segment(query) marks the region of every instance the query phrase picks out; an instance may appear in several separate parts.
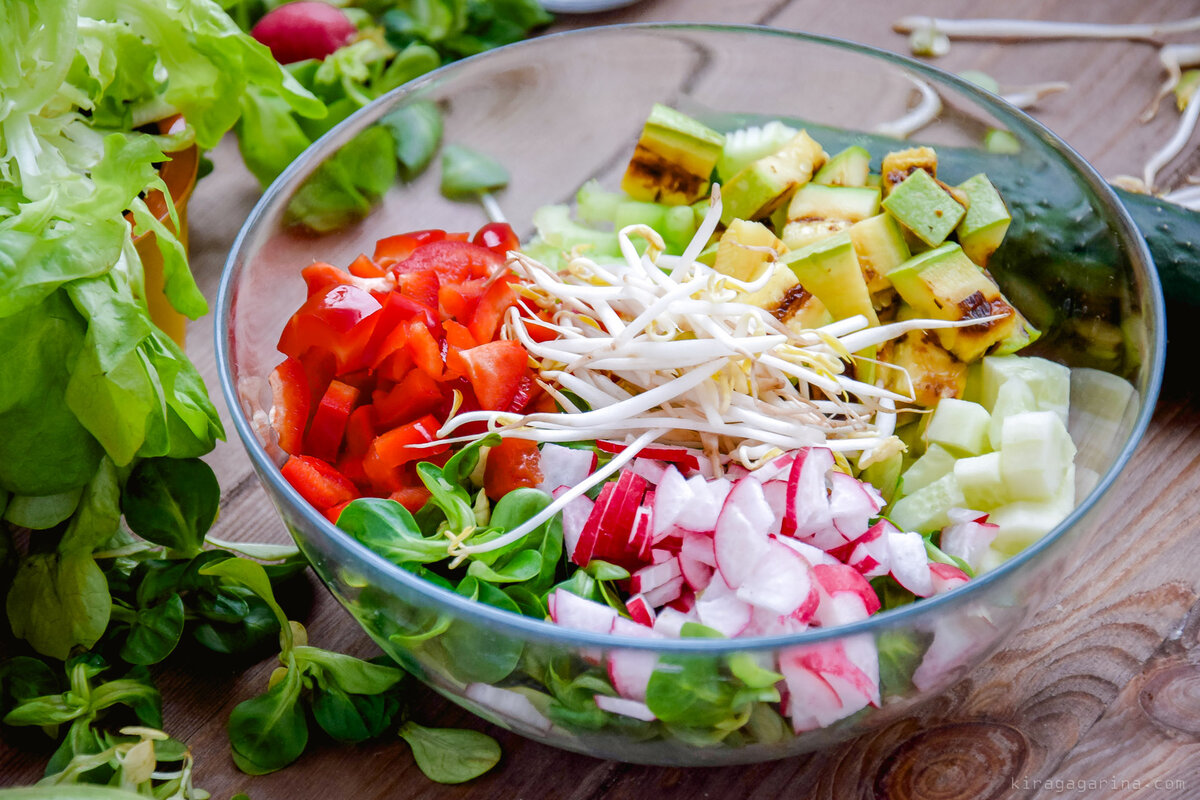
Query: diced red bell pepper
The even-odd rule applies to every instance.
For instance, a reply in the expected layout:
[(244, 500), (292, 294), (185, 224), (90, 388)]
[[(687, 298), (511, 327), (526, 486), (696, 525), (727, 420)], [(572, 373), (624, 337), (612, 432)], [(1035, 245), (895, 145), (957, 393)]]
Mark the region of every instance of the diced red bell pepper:
[(306, 361), (311, 350), (329, 352), (334, 356), (336, 375), (360, 368), (363, 348), (371, 337), (381, 305), (370, 293), (351, 285), (336, 285), (310, 297), (288, 321), (278, 343), (278, 349), (286, 355)]
[(442, 230), (423, 230), (386, 237), (377, 241), (374, 253), (373, 260), (380, 266), (386, 269), (391, 267), (407, 258), (419, 247), (428, 243), (445, 240), (446, 232)]
[(527, 487), (537, 487), (542, 481), (540, 452), (535, 442), (524, 440), (506, 438), (498, 445), (488, 450), (484, 476), (484, 487), (488, 497), (495, 500), (518, 488)]
[(283, 476), (306, 501), (322, 512), (334, 506), (357, 498), (361, 496), (355, 484), (325, 461), (311, 456), (300, 455), (290, 457), (281, 470)]
[(335, 379), (330, 384), (315, 411), (305, 438), (305, 453), (331, 463), (336, 460), (345, 434), (348, 419), (358, 400), (360, 393), (356, 387)]
[(352, 411), (347, 421), (345, 433), (345, 451), (348, 456), (355, 457), (360, 457), (365, 454), (376, 434), (377, 428), (377, 413), (373, 405), (368, 404), (359, 406)]
[(442, 378), (444, 363), (440, 344), (433, 336), (423, 322), (417, 319), (412, 319), (407, 322), (408, 336), (408, 347), (413, 357), (416, 367), (424, 371), (432, 378), (436, 380)]
[(444, 283), (459, 283), (474, 278), (489, 277), (495, 270), (503, 268), (504, 259), (487, 248), (464, 241), (443, 240), (425, 244), (417, 248), (407, 258), (395, 265), (394, 269), (397, 273), (433, 269)]
[(311, 400), (307, 377), (302, 362), (289, 356), (275, 368), (269, 377), (273, 398), (273, 404), (270, 416), (280, 449), (294, 456), (302, 452), (304, 434), (308, 421)]
[[(376, 278), (386, 277), (387, 273), (371, 265), (376, 274), (360, 275), (354, 272), (344, 270), (324, 262), (314, 262), (300, 272), (306, 283), (308, 297), (323, 293), (332, 287), (342, 285), (353, 286), (369, 293), (387, 290), (390, 282), (383, 286)], [(356, 261), (350, 268), (362, 270), (367, 267)], [(364, 256), (359, 256), (360, 261), (371, 262)]]
[(421, 484), (419, 485), (405, 486), (391, 493), (389, 498), (399, 503), (412, 513), (418, 512), (432, 496), (428, 488)]
[(482, 343), (493, 340), (508, 308), (515, 303), (517, 296), (510, 283), (515, 277), (502, 278), (491, 284), (475, 306), (467, 326), (475, 340)]
[(437, 272), (433, 270), (416, 270), (403, 272), (397, 275), (397, 289), (404, 295), (428, 307), (431, 311), (437, 308), (440, 282)]
[(387, 276), (388, 272), (375, 263), (373, 260), (364, 254), (360, 254), (348, 267), (349, 274), (363, 278), (383, 278)]
[(442, 386), (423, 370), (415, 369), (408, 372), (401, 381), (385, 392), (377, 393), (373, 403), (379, 428), (390, 428), (396, 425), (409, 422), (438, 409), (442, 405), (443, 393)]
[(324, 510), (323, 515), (331, 522), (336, 525), (340, 515), (345, 508), (352, 501), (346, 501)]
[(527, 373), (522, 375), (518, 382), (516, 391), (508, 406), (505, 410), (512, 413), (520, 413), (529, 405), (538, 387), (536, 385), (531, 374)]
[(439, 289), (438, 301), (439, 309), (443, 318), (452, 318), (464, 323), (469, 322), (476, 306), (486, 290), (489, 280), (485, 278), (479, 278), (455, 283), (443, 282)]
[(475, 341), (469, 330), (463, 325), (455, 320), (449, 319), (443, 321), (442, 325), (446, 340), (449, 346), (464, 350), (477, 346), (479, 342)]
[(458, 353), (465, 365), (467, 376), (482, 409), (502, 411), (507, 409), (516, 395), (523, 377), (529, 377), (528, 354), (519, 342), (508, 340), (501, 340), (480, 345)]
[(408, 341), (408, 328), (405, 323), (409, 320), (418, 319), (427, 327), (434, 331), (438, 325), (437, 313), (433, 307), (428, 306), (398, 292), (391, 292), (384, 300), (382, 309), (375, 323), (371, 336), (364, 346), (362, 359), (365, 364), (375, 367), (397, 349), (406, 345)]
[(510, 250), (518, 250), (521, 242), (509, 224), (501, 222), (495, 222), (485, 225), (477, 231), (471, 243), (485, 247), (504, 258)]
[(388, 492), (396, 491), (407, 484), (399, 473), (399, 469), (409, 462), (419, 460), (429, 460), (430, 456), (446, 452), (450, 444), (442, 443), (427, 447), (416, 447), (434, 441), (440, 424), (432, 415), (427, 415), (415, 421), (398, 427), (377, 436), (373, 441), (363, 461), (363, 468), (372, 483), (377, 489)]

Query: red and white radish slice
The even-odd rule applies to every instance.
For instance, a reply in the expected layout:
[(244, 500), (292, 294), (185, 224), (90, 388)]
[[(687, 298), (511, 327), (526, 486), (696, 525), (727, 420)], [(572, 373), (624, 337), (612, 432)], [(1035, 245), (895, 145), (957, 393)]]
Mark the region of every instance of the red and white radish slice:
[(780, 615), (791, 615), (807, 603), (815, 610), (818, 601), (817, 590), (814, 584), (811, 567), (798, 553), (775, 540), (769, 538), (767, 551), (754, 568), (747, 579), (736, 589), (736, 597), (754, 606), (768, 609)]
[(676, 557), (662, 563), (646, 566), (632, 573), (630, 580), (630, 591), (636, 593), (645, 593), (664, 585), (682, 574), (680, 564)]
[(596, 548), (600, 535), (601, 525), (608, 507), (614, 496), (615, 483), (607, 482), (602, 487), (583, 527), (581, 534), (575, 547), (571, 552), (571, 560), (580, 567), (586, 566), (596, 553)]
[[(583, 532), (594, 506), (594, 502), (583, 494), (573, 499), (562, 509), (561, 516), (565, 551), (573, 558), (580, 542)], [(568, 487), (559, 487), (553, 491), (556, 498), (568, 489)]]
[(487, 710), (500, 716), (503, 721), (517, 723), (517, 730), (526, 727), (544, 735), (550, 731), (552, 724), (548, 718), (541, 714), (527, 697), (515, 691), (496, 687), (483, 683), (471, 683), (466, 687), (464, 694), (466, 698), (479, 704)]
[(698, 617), (693, 614), (685, 613), (672, 607), (667, 607), (658, 611), (654, 625), (654, 629), (665, 636), (673, 638), (680, 638), (682, 626), (688, 622), (699, 622)]
[(882, 498), (876, 490), (868, 484), (842, 472), (833, 471), (828, 475), (830, 483), (829, 506), (834, 526), (845, 540), (850, 541), (862, 535), (869, 527), (870, 519), (877, 515), (883, 504)]
[(642, 594), (638, 593), (631, 596), (625, 603), (626, 608), (629, 612), (632, 619), (637, 623), (648, 626), (654, 626), (656, 619), (656, 615), (654, 609)]
[(596, 453), (590, 449), (567, 448), (553, 443), (545, 443), (540, 450), (540, 469), (544, 477), (539, 489), (552, 493), (559, 486), (573, 487), (581, 483), (594, 471), (597, 461)]
[(849, 552), (844, 558), (845, 562), (854, 568), (865, 577), (872, 578), (887, 574), (891, 569), (891, 556), (886, 533), (899, 531), (893, 524), (886, 520), (880, 520), (869, 528), (863, 535), (848, 545)]
[(698, 475), (690, 478), (687, 482), (692, 491), (691, 501), (684, 507), (674, 521), (674, 524), (685, 529), (701, 531), (713, 529), (732, 486), (731, 482), (722, 478), (709, 481)]
[(738, 598), (735, 592), (721, 577), (718, 572), (713, 578), (705, 590), (697, 594), (695, 608), (701, 623), (718, 631), (731, 638), (741, 634), (751, 622), (752, 606)]
[(681, 596), (681, 592), (684, 587), (684, 579), (681, 575), (645, 593), (646, 599), (653, 607), (659, 608), (675, 600)]
[(692, 503), (694, 492), (692, 487), (673, 464), (665, 469), (657, 485), (654, 498), (652, 535), (655, 541), (659, 541), (671, 531), (681, 513)]
[(891, 574), (903, 587), (920, 597), (927, 597), (933, 593), (933, 585), (924, 541), (921, 535), (915, 532), (889, 532), (887, 536), (889, 553), (891, 558)]
[(601, 518), (598, 538), (593, 557), (604, 558), (620, 564), (629, 564), (631, 552), (628, 546), (630, 536), (633, 531), (637, 512), (644, 496), (647, 484), (644, 478), (630, 471), (622, 471), (611, 494), (612, 498), (607, 505)]
[(665, 463), (647, 458), (637, 458), (625, 468), (637, 473), (649, 483), (653, 485), (657, 484), (660, 480), (666, 468)]
[(841, 564), (822, 564), (813, 567), (813, 575), (823, 591), (831, 597), (844, 593), (856, 595), (862, 602), (866, 609), (868, 615), (875, 613), (881, 606), (877, 593), (867, 580), (852, 567)]
[(982, 514), (982, 518), (968, 519), (954, 522), (942, 530), (940, 542), (941, 549), (946, 553), (961, 559), (975, 569), (979, 568), (986, 553), (995, 539), (999, 529), (997, 525), (986, 522), (987, 516)]
[(795, 733), (824, 727), (844, 717), (842, 699), (825, 678), (808, 668), (802, 661), (803, 653), (798, 647), (796, 652), (787, 649), (780, 655), (779, 672), (784, 675), (788, 698), (788, 713)]
[(619, 616), (613, 608), (578, 596), (560, 587), (552, 593), (548, 600), (552, 620), (558, 625), (579, 630), (603, 633), (611, 632), (614, 620)]
[(933, 639), (913, 675), (913, 683), (919, 690), (924, 691), (947, 685), (958, 677), (957, 672), (995, 640), (996, 632), (990, 621), (980, 613), (964, 612), (936, 619), (933, 626)]
[(789, 451), (760, 466), (751, 473), (755, 478), (764, 484), (769, 481), (778, 480), (787, 481), (790, 471), (799, 451)]
[(737, 589), (743, 584), (769, 550), (769, 541), (767, 530), (772, 518), (772, 512), (766, 501), (761, 484), (753, 480), (741, 480), (728, 495), (717, 519), (713, 540), (717, 567), (728, 585)]
[(653, 548), (650, 553), (650, 563), (655, 565), (664, 563), (677, 557), (676, 554), (667, 549), (659, 548)]
[[(621, 696), (641, 701), (645, 699), (646, 687), (658, 660), (657, 654), (651, 651), (629, 650), (621, 650), (611, 651), (608, 656), (608, 672), (611, 683)], [(614, 619), (611, 632), (616, 635), (644, 638), (663, 638), (662, 634), (648, 627), (618, 616)]]
[(930, 569), (934, 595), (943, 593), (969, 582), (969, 576), (959, 567), (950, 564), (931, 562)]
[(681, 552), (678, 558), (682, 574), (687, 585), (697, 592), (704, 590), (711, 580), (715, 570), (713, 566), (692, 558)]
[[(697, 451), (682, 447), (660, 446), (650, 446), (643, 449), (638, 453), (641, 458), (658, 460), (680, 465), (680, 469), (691, 470), (697, 470), (703, 455)], [(596, 444), (598, 449), (604, 452), (614, 454), (621, 453), (628, 445), (600, 439)]]
[(716, 560), (712, 536), (705, 533), (690, 531), (684, 531), (680, 555), (715, 568)]
[(838, 564), (842, 562), (827, 552), (811, 544), (786, 536), (778, 536), (777, 540), (797, 552), (811, 565), (824, 564)]
[(764, 497), (773, 514), (773, 520), (767, 532), (773, 535), (781, 533), (787, 510), (788, 486), (787, 482), (783, 480), (774, 480), (763, 483)]
[(814, 623), (826, 628), (852, 623), (869, 617), (868, 605), (863, 599), (861, 595), (855, 592), (840, 592), (831, 595), (822, 591), (819, 604), (813, 616)]
[(827, 484), (827, 474), (834, 464), (832, 452), (825, 448), (807, 448), (798, 452), (792, 463), (788, 479), (788, 494), (785, 517), (783, 524), (783, 534), (804, 537), (832, 526), (832, 515), (829, 508)]
[(657, 720), (656, 716), (644, 702), (623, 697), (615, 697), (597, 694), (595, 700), (597, 707), (608, 712), (644, 721), (650, 721)]

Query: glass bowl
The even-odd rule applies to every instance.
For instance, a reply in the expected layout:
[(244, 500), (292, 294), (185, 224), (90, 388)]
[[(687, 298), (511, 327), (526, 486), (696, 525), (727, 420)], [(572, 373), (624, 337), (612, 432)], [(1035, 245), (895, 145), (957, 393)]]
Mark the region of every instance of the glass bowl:
[[(390, 93), (326, 134), (271, 186), (248, 218), (229, 257), (218, 298), (216, 344), (222, 389), (247, 452), (278, 512), (326, 585), (382, 648), (438, 692), (500, 726), (557, 747), (621, 761), (673, 765), (711, 765), (762, 761), (814, 750), (908, 714), (969, 672), (1019, 626), (1060, 572), (1104, 536), (1105, 496), (1133, 452), (1153, 409), (1163, 364), (1164, 318), (1161, 291), (1144, 241), (1107, 185), (1081, 157), (1040, 124), (968, 82), (910, 59), (837, 39), (752, 27), (652, 24), (589, 29), (538, 38), (449, 65)], [(436, 164), (412, 182), (393, 184), (373, 211), (345, 229), (317, 237), (287, 226), (287, 205), (310, 174), (348, 142), (391, 111), (432, 100), (444, 114), (444, 139), (490, 154), (508, 168), (513, 180), (495, 197), (524, 240), (536, 207), (569, 201), (589, 177), (614, 189), (653, 102), (664, 102), (725, 130), (759, 119), (803, 120), (810, 131), (871, 131), (907, 115), (917, 95), (914, 79), (935, 88), (944, 109), (910, 140), (938, 146), (946, 181), (964, 180), (975, 158), (988, 159), (988, 174), (1007, 176), (1029, 202), (1013, 203), (1013, 226), (990, 266), (1007, 294), (1045, 331), (1036, 351), (1080, 370), (1096, 368), (1126, 377), (1133, 388), (1115, 409), (1102, 381), (1074, 380), (1071, 431), (1077, 447), (1077, 507), (1056, 529), (1001, 566), (952, 591), (842, 627), (760, 638), (656, 640), (575, 631), (475, 602), (418, 578), (363, 547), (311, 508), (281, 476), (282, 455), (270, 435), (268, 374), (283, 359), (274, 347), (285, 322), (306, 296), (299, 269), (316, 259), (344, 266), (384, 236), (416, 229), (475, 230), (487, 221), (481, 205), (443, 199)], [(766, 703), (752, 703), (716, 722), (705, 710), (706, 698), (734, 691), (733, 656), (746, 653), (761, 663), (821, 642), (876, 650), (880, 661), (881, 701), (824, 727), (796, 732)], [(604, 665), (630, 654), (678, 676), (697, 710), (670, 723), (573, 711), (563, 698), (607, 681)], [(989, 128), (1007, 131), (1020, 152), (1008, 155), (983, 154), (980, 144)]]

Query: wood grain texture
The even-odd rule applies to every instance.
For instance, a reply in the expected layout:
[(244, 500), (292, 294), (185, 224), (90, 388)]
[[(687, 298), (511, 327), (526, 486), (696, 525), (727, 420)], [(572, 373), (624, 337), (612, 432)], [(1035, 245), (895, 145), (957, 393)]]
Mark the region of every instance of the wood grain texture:
[[(1178, 367), (1169, 378), (1145, 441), (1110, 496), (1106, 530), (1086, 543), (1045, 602), (1008, 644), (962, 681), (912, 714), (857, 740), (809, 756), (755, 766), (689, 770), (626, 765), (553, 750), (489, 726), (428, 692), (420, 692), (414, 714), (422, 723), (483, 729), (500, 739), (505, 757), (495, 771), (465, 786), (441, 787), (424, 779), (399, 739), (353, 748), (318, 742), (299, 764), (273, 775), (250, 778), (236, 771), (229, 757), (223, 723), (236, 703), (261, 691), (274, 664), (263, 662), (249, 667), (216, 661), (176, 663), (158, 673), (168, 730), (189, 743), (197, 757), (197, 782), (221, 799), (243, 790), (256, 800), (315, 798), (615, 798), (983, 798), (1056, 797), (1094, 780), (1089, 797), (1188, 798), (1200, 795), (1200, 504), (1200, 412), (1194, 379)], [(1139, 172), (1144, 159), (1170, 134), (1176, 115), (1167, 112), (1145, 127), (1134, 119), (1162, 78), (1152, 48), (1144, 43), (962, 43), (936, 63), (951, 70), (982, 69), (1008, 85), (1066, 79), (1072, 90), (1044, 101), (1036, 115), (1109, 176)], [(799, 0), (650, 0), (626, 9), (588, 17), (561, 18), (555, 29), (651, 20), (761, 23), (851, 38), (906, 53), (906, 38), (891, 31), (892, 19), (914, 13), (967, 17), (995, 16), (1000, 6), (979, 0), (859, 0), (852, 4)], [(259, 193), (229, 139), (213, 153), (217, 171), (199, 185), (190, 210), (193, 263), (201, 288), (212, 299), (229, 246)], [(224, 488), (216, 536), (234, 540), (287, 541), (287, 536), (235, 440), (209, 456)], [(1041, 0), (1013, 0), (1002, 7), (1008, 17), (1122, 22), (1180, 18), (1200, 11), (1193, 0), (1107, 0), (1070, 4)], [(324, 589), (312, 582), (293, 599), (317, 645), (363, 655), (375, 652), (372, 644)], [(45, 754), (0, 744), (0, 786), (30, 781), (40, 773)], [(213, 393), (218, 392), (210, 315), (190, 327), (188, 349)], [(1186, 172), (1186, 156), (1163, 174), (1177, 183)], [(1188, 365), (1189, 353), (1177, 352), (1171, 362)]]

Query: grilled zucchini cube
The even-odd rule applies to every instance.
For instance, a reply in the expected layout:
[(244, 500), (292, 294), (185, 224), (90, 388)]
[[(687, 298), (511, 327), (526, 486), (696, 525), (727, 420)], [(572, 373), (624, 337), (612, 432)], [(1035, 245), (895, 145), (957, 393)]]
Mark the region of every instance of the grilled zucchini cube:
[(709, 193), (709, 180), (724, 145), (724, 136), (682, 113), (665, 105), (655, 104), (642, 132), (621, 183), (622, 190), (635, 200), (680, 205), (691, 203)]

